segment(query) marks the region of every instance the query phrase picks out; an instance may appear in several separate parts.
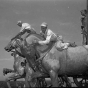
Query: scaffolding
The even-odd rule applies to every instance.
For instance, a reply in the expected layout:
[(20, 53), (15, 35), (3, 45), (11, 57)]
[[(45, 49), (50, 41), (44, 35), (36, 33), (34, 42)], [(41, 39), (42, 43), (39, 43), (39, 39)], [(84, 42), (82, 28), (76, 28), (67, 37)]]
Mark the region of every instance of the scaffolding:
[(81, 24), (82, 22), (81, 29), (81, 33), (83, 36), (83, 40), (82, 44), (85, 45), (87, 45), (88, 43), (88, 0), (85, 2), (87, 3), (86, 7), (87, 5), (86, 9), (80, 11), (81, 13)]
[(83, 40), (82, 44), (84, 45), (88, 44), (87, 39), (87, 35), (88, 37), (87, 32), (87, 10), (83, 10), (79, 11), (81, 12), (81, 24), (82, 22), (81, 29), (81, 33), (83, 36)]

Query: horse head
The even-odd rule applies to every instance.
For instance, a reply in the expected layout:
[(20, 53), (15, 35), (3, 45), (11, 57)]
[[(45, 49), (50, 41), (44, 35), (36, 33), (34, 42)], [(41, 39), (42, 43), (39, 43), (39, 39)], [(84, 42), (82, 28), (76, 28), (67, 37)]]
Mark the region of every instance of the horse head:
[(14, 49), (18, 49), (22, 42), (22, 40), (20, 39), (16, 39), (18, 38), (11, 40), (4, 49), (8, 52), (10, 52)]
[(11, 40), (4, 49), (8, 52), (9, 52), (14, 49), (15, 41), (16, 40)]

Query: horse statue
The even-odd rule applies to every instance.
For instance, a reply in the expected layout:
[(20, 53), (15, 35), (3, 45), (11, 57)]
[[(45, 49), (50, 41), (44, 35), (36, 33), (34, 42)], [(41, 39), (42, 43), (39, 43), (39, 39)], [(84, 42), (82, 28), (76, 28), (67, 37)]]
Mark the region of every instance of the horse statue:
[[(13, 74), (7, 78), (6, 77), (7, 86), (10, 88), (11, 88), (9, 81), (14, 80), (16, 83), (16, 80), (21, 78), (25, 78), (25, 71), (24, 71), (26, 64), (26, 59), (22, 57), (19, 56), (16, 51), (12, 51), (11, 56), (15, 57), (14, 58), (14, 63), (13, 68), (15, 69), (11, 70), (13, 69), (3, 68), (3, 74), (6, 75), (8, 73), (15, 73)], [(18, 86), (17, 83), (16, 86)]]
[[(30, 75), (32, 75), (33, 70), (32, 70), (31, 66), (30, 68), (26, 60), (23, 55), (19, 54), (20, 51), (19, 49), (16, 50), (19, 50), (19, 52), (15, 50), (16, 51), (12, 51), (11, 49), (12, 54), (11, 52), (11, 56), (15, 57), (14, 58), (14, 65), (13, 66), (14, 70), (6, 68), (3, 69), (3, 74), (6, 75), (8, 73), (14, 73), (14, 74), (7, 78), (6, 81), (9, 88), (11, 88), (9, 81), (13, 80), (16, 81), (17, 79), (24, 78), (25, 80), (25, 87), (47, 87), (45, 86), (50, 87), (46, 84), (45, 79), (45, 78), (40, 79), (42, 78), (35, 79), (32, 79), (29, 83), (28, 79)], [(18, 86), (17, 83), (16, 86)]]
[[(7, 50), (8, 52), (17, 47), (19, 47), (21, 51), (21, 54), (25, 56), (27, 60), (27, 61), (31, 67), (34, 69), (32, 70), (36, 70), (36, 69), (36, 65), (39, 69), (37, 69), (39, 71), (39, 70), (41, 71), (39, 72), (36, 73), (35, 71), (34, 74), (30, 77), (34, 78), (33, 77), (37, 78), (35, 77), (47, 77), (47, 74), (49, 78), (50, 76), (52, 83), (52, 85), (56, 87), (57, 85), (58, 87), (58, 76), (69, 75), (66, 72), (66, 65), (68, 64), (66, 59), (67, 59), (69, 58), (66, 58), (67, 52), (67, 50), (63, 50), (62, 52), (57, 50), (55, 47), (55, 42), (53, 42), (49, 44), (43, 46), (38, 44), (34, 44), (33, 41), (35, 40), (40, 41), (38, 40), (43, 40), (43, 39), (40, 35), (36, 34), (30, 34), (29, 37), (28, 37), (23, 41), (22, 41), (19, 39), (15, 39), (10, 42), (5, 48), (6, 52)], [(41, 62), (42, 62), (41, 66), (43, 70), (41, 70), (40, 69), (39, 64), (37, 66), (35, 59), (36, 53), (36, 51), (39, 56), (38, 58), (42, 58), (41, 57), (43, 58)], [(43, 73), (45, 74), (42, 74)]]

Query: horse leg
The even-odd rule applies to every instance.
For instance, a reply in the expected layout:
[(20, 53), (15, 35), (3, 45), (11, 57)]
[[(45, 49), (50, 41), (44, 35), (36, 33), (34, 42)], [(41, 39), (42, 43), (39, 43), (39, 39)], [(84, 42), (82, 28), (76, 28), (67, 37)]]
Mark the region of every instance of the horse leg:
[(65, 75), (65, 76), (62, 77), (62, 78), (66, 83), (67, 88), (68, 87), (72, 87), (71, 83), (69, 78)]
[(14, 79), (12, 79), (13, 75), (12, 74), (10, 77), (6, 78), (6, 81), (8, 88), (11, 88), (10, 81)]
[(13, 74), (9, 77), (6, 79), (7, 84), (8, 88), (12, 88), (11, 87), (9, 82), (12, 80), (15, 80), (21, 78), (23, 78), (18, 74), (15, 73)]
[(19, 87), (16, 81), (18, 80), (16, 78), (14, 81), (17, 88)]
[(15, 84), (17, 88), (19, 87), (18, 83), (16, 81), (17, 79), (24, 78), (24, 76), (17, 73), (16, 72), (13, 78), (15, 83)]
[(31, 77), (34, 75), (29, 73), (31, 72), (27, 71), (29, 72), (26, 72), (25, 82), (25, 86), (28, 88), (33, 87), (39, 87), (42, 86), (38, 84), (40, 84), (39, 79), (40, 78), (35, 78)]
[(30, 86), (28, 82), (28, 79), (26, 74), (25, 81), (25, 87), (29, 88)]
[(42, 78), (37, 78), (37, 86), (40, 87), (46, 87), (47, 85), (46, 80), (45, 82), (45, 78), (44, 78), (40, 77)]
[(32, 78), (31, 75), (27, 74), (26, 75), (25, 80), (25, 84), (26, 88), (35, 87), (39, 87), (38, 83), (39, 85), (39, 82), (37, 78)]
[(59, 86), (58, 83), (58, 75), (55, 71), (51, 70), (50, 73), (51, 82), (53, 87), (58, 87)]
[(42, 80), (40, 80), (42, 83), (41, 87), (46, 87), (47, 85), (46, 80), (45, 82), (45, 78), (39, 78)]
[(38, 87), (38, 83), (37, 78), (32, 78), (32, 76), (30, 74), (26, 73), (25, 82), (25, 87), (27, 88), (34, 87)]
[(30, 88), (31, 87), (30, 83), (31, 79), (30, 73), (30, 69), (28, 69), (28, 65), (27, 64), (25, 71), (26, 72), (25, 77), (25, 87)]
[(8, 88), (12, 88), (11, 87), (10, 83), (8, 79), (6, 79), (6, 81)]

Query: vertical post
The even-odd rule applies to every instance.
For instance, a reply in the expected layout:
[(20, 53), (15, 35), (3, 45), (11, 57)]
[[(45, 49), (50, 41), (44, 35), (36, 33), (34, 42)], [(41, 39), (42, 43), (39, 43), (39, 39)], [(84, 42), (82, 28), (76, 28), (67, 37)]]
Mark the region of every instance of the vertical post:
[(87, 28), (86, 26), (87, 30), (87, 45), (88, 43), (88, 0), (87, 1), (87, 12), (86, 16), (87, 16), (86, 20), (86, 24)]

